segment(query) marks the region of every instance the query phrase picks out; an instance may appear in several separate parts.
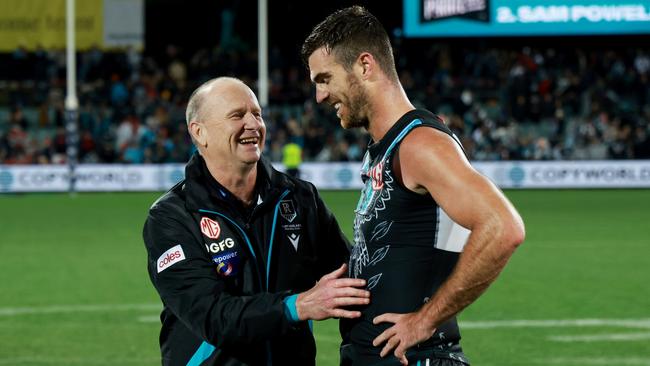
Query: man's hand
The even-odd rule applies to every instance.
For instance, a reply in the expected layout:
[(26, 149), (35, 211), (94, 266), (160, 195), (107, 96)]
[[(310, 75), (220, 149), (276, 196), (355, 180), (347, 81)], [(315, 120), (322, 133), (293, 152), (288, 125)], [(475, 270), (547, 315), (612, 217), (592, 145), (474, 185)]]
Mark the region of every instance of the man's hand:
[(408, 365), (408, 361), (405, 355), (407, 350), (411, 347), (430, 338), (435, 331), (435, 328), (429, 327), (427, 321), (421, 317), (420, 312), (413, 312), (404, 314), (386, 313), (376, 317), (373, 320), (373, 324), (377, 324), (385, 322), (393, 323), (394, 325), (387, 329), (373, 340), (373, 346), (378, 347), (385, 343), (385, 344), (379, 356), (384, 357), (394, 349), (394, 354), (399, 360), (402, 365)]
[(347, 265), (343, 264), (340, 268), (328, 274), (324, 275), (316, 285), (309, 290), (299, 294), (296, 300), (296, 308), (299, 320), (321, 320), (334, 317), (339, 318), (356, 318), (361, 316), (360, 311), (352, 311), (343, 309), (344, 307), (356, 305), (364, 305), (368, 304), (370, 295), (369, 291), (362, 289), (366, 284), (365, 280), (361, 279), (345, 278), (340, 278), (347, 273)]

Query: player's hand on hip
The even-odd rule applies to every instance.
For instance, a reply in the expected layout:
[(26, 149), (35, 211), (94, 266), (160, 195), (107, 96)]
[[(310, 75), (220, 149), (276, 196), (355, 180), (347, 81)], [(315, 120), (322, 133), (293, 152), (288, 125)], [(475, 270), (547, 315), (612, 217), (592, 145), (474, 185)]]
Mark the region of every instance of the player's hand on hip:
[(345, 310), (345, 307), (357, 305), (364, 305), (369, 303), (370, 292), (364, 289), (366, 282), (364, 279), (342, 278), (347, 272), (347, 265), (343, 264), (341, 267), (328, 274), (324, 275), (317, 283), (314, 287), (307, 291), (299, 294), (296, 300), (296, 308), (299, 320), (321, 320), (329, 318), (356, 318), (361, 316), (360, 311)]
[(429, 327), (427, 321), (417, 312), (404, 314), (386, 313), (378, 316), (373, 319), (373, 324), (378, 324), (386, 322), (393, 323), (393, 326), (387, 329), (373, 340), (373, 346), (378, 347), (384, 344), (380, 354), (381, 357), (386, 357), (392, 350), (402, 365), (408, 365), (408, 361), (405, 355), (408, 349), (417, 344), (430, 338), (435, 331), (435, 328)]

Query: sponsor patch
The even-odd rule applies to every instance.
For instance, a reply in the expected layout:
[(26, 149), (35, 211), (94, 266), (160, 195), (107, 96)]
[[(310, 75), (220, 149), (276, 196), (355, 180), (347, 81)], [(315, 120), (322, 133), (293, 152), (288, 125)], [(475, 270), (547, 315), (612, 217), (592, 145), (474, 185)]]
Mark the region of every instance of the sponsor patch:
[(157, 272), (159, 273), (176, 263), (181, 261), (185, 259), (185, 256), (181, 245), (176, 245), (165, 252), (158, 258), (157, 263)]
[(207, 217), (203, 217), (200, 222), (201, 232), (206, 236), (213, 239), (217, 239), (219, 237), (220, 233), (220, 228), (219, 223)]
[(297, 214), (292, 200), (282, 200), (280, 203), (280, 213), (282, 217), (286, 220), (291, 223), (297, 216)]
[(369, 174), (370, 177), (372, 181), (372, 189), (376, 191), (382, 189), (384, 184), (382, 176), (384, 164), (384, 162), (382, 161), (370, 169)]
[(217, 242), (207, 243), (205, 244), (206, 248), (207, 251), (211, 253), (217, 253), (222, 252), (226, 250), (231, 249), (235, 247), (235, 243), (233, 239), (229, 237)]
[(237, 251), (232, 251), (224, 254), (213, 256), (212, 259), (216, 266), (217, 273), (222, 276), (227, 277), (236, 275), (238, 272), (240, 259)]

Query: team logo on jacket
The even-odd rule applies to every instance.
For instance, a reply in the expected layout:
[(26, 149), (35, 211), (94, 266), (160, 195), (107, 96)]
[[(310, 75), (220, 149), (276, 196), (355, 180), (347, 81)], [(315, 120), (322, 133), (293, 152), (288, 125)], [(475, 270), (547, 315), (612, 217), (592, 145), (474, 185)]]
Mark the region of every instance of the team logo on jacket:
[(202, 217), (200, 224), (201, 232), (206, 236), (213, 239), (217, 239), (219, 237), (221, 230), (218, 222), (206, 217)]
[(376, 191), (382, 189), (384, 184), (382, 175), (383, 175), (384, 162), (382, 161), (370, 169), (369, 174), (368, 174), (372, 181), (372, 189)]
[(280, 213), (282, 217), (286, 220), (291, 223), (297, 216), (297, 215), (294, 204), (292, 200), (284, 200), (280, 201)]

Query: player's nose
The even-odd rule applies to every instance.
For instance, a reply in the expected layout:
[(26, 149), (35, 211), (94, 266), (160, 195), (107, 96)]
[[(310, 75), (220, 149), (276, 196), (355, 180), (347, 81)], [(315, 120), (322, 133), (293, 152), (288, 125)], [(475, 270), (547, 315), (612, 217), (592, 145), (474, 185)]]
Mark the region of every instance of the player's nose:
[(329, 92), (323, 87), (317, 86), (316, 91), (316, 97), (317, 103), (321, 103), (329, 97)]

